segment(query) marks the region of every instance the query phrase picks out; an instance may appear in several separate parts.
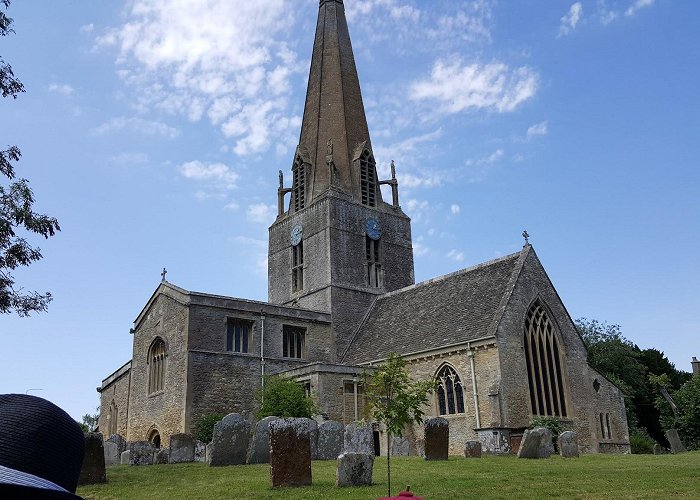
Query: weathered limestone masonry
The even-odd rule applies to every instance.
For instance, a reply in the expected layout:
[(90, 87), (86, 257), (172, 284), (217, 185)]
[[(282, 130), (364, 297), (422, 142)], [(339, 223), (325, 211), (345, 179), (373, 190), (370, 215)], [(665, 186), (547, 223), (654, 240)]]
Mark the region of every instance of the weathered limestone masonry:
[(97, 388), (100, 394), (100, 413), (98, 423), (99, 429), (102, 430), (105, 436), (109, 437), (113, 434), (118, 434), (123, 436), (127, 436), (127, 423), (129, 403), (129, 397), (131, 382), (131, 361), (129, 361), (101, 382), (101, 387)]

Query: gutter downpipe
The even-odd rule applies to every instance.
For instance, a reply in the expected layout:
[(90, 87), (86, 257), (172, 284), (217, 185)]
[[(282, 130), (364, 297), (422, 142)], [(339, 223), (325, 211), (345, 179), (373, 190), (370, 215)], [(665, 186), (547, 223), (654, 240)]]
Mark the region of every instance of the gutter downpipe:
[(476, 423), (477, 429), (481, 429), (481, 424), (479, 402), (477, 390), (475, 370), (475, 362), (474, 357), (475, 355), (474, 351), (471, 347), (471, 343), (467, 343), (468, 351), (468, 355), (470, 362), (472, 385), (472, 389), (475, 411)]
[(261, 368), (261, 398), (264, 398), (264, 387), (265, 369), (264, 346), (264, 334), (265, 314), (263, 310), (261, 310), (260, 317), (261, 325), (260, 346)]

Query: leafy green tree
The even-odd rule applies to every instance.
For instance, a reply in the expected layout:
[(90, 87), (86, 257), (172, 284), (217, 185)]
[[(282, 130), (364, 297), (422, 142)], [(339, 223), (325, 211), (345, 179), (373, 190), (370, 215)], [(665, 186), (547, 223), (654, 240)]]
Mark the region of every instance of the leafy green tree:
[[(6, 314), (15, 311), (21, 316), (26, 316), (35, 311), (45, 311), (52, 298), (49, 292), (43, 294), (25, 291), (16, 285), (12, 271), (21, 266), (27, 266), (43, 257), (39, 248), (30, 246), (23, 233), (37, 234), (47, 238), (54, 235), (60, 228), (57, 219), (33, 212), (34, 195), (26, 179), (12, 180), (16, 177), (13, 162), (19, 161), (22, 152), (15, 146), (8, 146), (8, 149), (0, 150), (0, 180), (4, 176), (11, 182), (7, 185), (0, 184), (0, 314)], [(0, 57), (0, 91), (3, 97), (11, 97), (16, 98), (18, 94), (25, 91), (23, 84), (16, 78), (11, 67)], [(0, 10), (0, 36), (5, 36), (14, 32), (11, 27), (13, 20)], [(6, 10), (10, 5), (10, 0), (0, 0), (0, 4), (4, 5)]]
[(656, 400), (656, 406), (661, 414), (661, 425), (665, 430), (674, 429), (678, 430), (679, 435), (687, 448), (693, 450), (700, 450), (700, 377), (693, 377), (677, 390), (669, 392), (676, 406), (675, 412), (668, 401), (660, 395), (660, 388), (670, 389), (670, 377), (664, 375), (650, 377), (651, 381), (659, 391), (659, 395)]
[(195, 430), (196, 439), (204, 443), (208, 443), (212, 441), (213, 435), (213, 428), (216, 423), (224, 418), (225, 415), (217, 413), (208, 414), (201, 417), (196, 421)]
[(92, 432), (97, 427), (99, 418), (99, 406), (94, 414), (87, 414), (83, 415), (82, 420), (80, 423), (83, 432)]
[(435, 387), (435, 381), (411, 381), (403, 359), (392, 353), (384, 364), (379, 367), (372, 373), (363, 374), (365, 393), (368, 410), (375, 420), (385, 425), (387, 434), (387, 468), (388, 496), (391, 496), (391, 468), (390, 464), (392, 436), (401, 436), (405, 427), (414, 422), (421, 423), (424, 415), (424, 409), (429, 395)]
[(293, 380), (276, 376), (272, 376), (265, 379), (264, 387), (256, 393), (256, 397), (259, 407), (256, 417), (259, 419), (269, 416), (288, 417), (302, 417), (311, 418), (317, 411), (317, 407), (313, 399), (305, 394), (304, 389), (301, 385)]

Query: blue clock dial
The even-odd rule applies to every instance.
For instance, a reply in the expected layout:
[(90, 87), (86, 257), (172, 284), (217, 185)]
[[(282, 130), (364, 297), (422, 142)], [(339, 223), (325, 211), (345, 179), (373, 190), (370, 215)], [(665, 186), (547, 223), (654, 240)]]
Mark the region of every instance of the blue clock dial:
[(298, 244), (302, 241), (303, 229), (303, 228), (301, 224), (296, 224), (292, 229), (290, 235), (290, 240), (292, 245), (295, 246), (300, 245)]
[(381, 236), (381, 228), (379, 222), (375, 219), (371, 218), (366, 221), (366, 233), (368, 237), (374, 240), (379, 240)]

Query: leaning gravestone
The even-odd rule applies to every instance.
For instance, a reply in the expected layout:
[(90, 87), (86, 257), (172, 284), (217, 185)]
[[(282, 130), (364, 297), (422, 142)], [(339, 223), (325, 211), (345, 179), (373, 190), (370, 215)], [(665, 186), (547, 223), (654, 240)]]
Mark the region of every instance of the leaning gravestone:
[(679, 436), (677, 429), (669, 429), (665, 434), (665, 436), (669, 442), (671, 449), (671, 453), (675, 454), (684, 453), (687, 451)]
[(215, 424), (213, 431), (213, 438), (211, 443), (210, 452), (207, 459), (208, 465), (213, 466), (242, 465), (246, 463), (246, 458), (250, 436), (250, 424), (248, 420), (240, 414), (235, 413), (231, 413)]
[(322, 423), (318, 426), (317, 451), (317, 460), (335, 460), (343, 452), (344, 436), (345, 427), (341, 423), (329, 420)]
[(482, 445), (480, 441), (467, 441), (465, 445), (465, 458), (482, 458)]
[(339, 455), (337, 458), (336, 481), (336, 487), (372, 486), (372, 477), (374, 458), (374, 454), (356, 453), (351, 452)]
[(102, 433), (86, 433), (84, 437), (84, 457), (78, 483), (80, 485), (98, 484), (107, 482), (105, 464), (103, 441)]
[(554, 448), (552, 440), (552, 434), (550, 430), (542, 427), (526, 430), (522, 439), (520, 448), (517, 455), (518, 458), (549, 458), (554, 452)]
[(154, 464), (158, 465), (167, 464), (169, 463), (169, 450), (167, 449), (157, 449), (154, 454)]
[(271, 478), (273, 487), (312, 485), (310, 435), (307, 419), (293, 418), (277, 419), (270, 423), (269, 429), (270, 435), (270, 464)]
[(441, 417), (426, 419), (424, 426), (425, 438), (425, 460), (448, 460), (449, 440), (449, 422), (445, 419)]
[(119, 454), (127, 450), (127, 443), (126, 439), (122, 436), (118, 434), (113, 434), (105, 441), (114, 443), (118, 446)]
[(195, 458), (195, 450), (196, 440), (192, 435), (186, 434), (175, 434), (170, 437), (170, 444), (169, 463), (183, 463), (194, 462)]
[(127, 451), (122, 452), (120, 457), (120, 461), (121, 465), (129, 465), (130, 463), (130, 457), (131, 453), (129, 450), (125, 450)]
[(392, 456), (410, 456), (410, 442), (407, 438), (400, 436), (392, 436), (391, 440), (391, 444)]
[(344, 453), (354, 452), (359, 453), (364, 453), (374, 455), (374, 449), (373, 432), (371, 424), (367, 424), (355, 422), (349, 424), (345, 427), (344, 438)]
[(119, 448), (117, 444), (113, 442), (107, 441), (103, 443), (104, 449), (104, 460), (106, 466), (118, 465), (120, 462), (120, 455)]
[(269, 434), (269, 426), (271, 422), (277, 420), (279, 417), (272, 416), (268, 416), (257, 422), (250, 444), (247, 456), (247, 463), (252, 464), (269, 463), (270, 457)]
[(154, 453), (155, 449), (152, 443), (147, 441), (138, 441), (129, 443), (130, 458), (129, 459), (129, 465), (135, 466), (152, 465), (153, 463)]
[(579, 452), (577, 442), (577, 434), (572, 431), (565, 431), (559, 435), (558, 440), (558, 446), (561, 457), (566, 458), (570, 458), (579, 457)]

